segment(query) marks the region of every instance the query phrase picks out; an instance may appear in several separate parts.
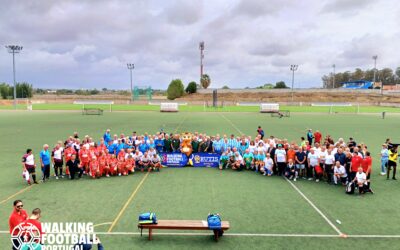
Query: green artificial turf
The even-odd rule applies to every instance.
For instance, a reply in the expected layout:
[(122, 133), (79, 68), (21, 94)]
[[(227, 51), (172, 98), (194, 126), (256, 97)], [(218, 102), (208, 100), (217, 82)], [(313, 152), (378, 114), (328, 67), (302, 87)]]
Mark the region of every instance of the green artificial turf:
[[(397, 130), (400, 117), (390, 115), (382, 120), (379, 115), (319, 114), (294, 114), (289, 118), (272, 118), (268, 114), (252, 113), (216, 113), (194, 112), (169, 113), (147, 112), (107, 112), (102, 116), (83, 116), (78, 112), (52, 111), (18, 112), (2, 111), (0, 115), (0, 134), (2, 141), (0, 174), (0, 231), (8, 231), (7, 221), (15, 198), (22, 199), (27, 211), (39, 206), (43, 212), (42, 222), (91, 222), (98, 224), (113, 222), (136, 189), (137, 191), (113, 228), (113, 232), (137, 233), (137, 217), (140, 212), (155, 211), (159, 219), (193, 219), (204, 220), (209, 212), (219, 212), (224, 220), (230, 220), (231, 228), (227, 233), (240, 234), (307, 234), (338, 235), (335, 231), (286, 180), (278, 177), (264, 177), (252, 172), (237, 172), (207, 168), (165, 168), (159, 173), (151, 173), (142, 183), (145, 173), (138, 173), (125, 177), (115, 177), (92, 180), (87, 178), (73, 181), (51, 179), (48, 183), (36, 185), (7, 201), (1, 202), (26, 187), (21, 176), (21, 157), (27, 148), (33, 148), (37, 160), (42, 145), (46, 143), (52, 145), (58, 140), (62, 140), (77, 130), (82, 137), (87, 134), (100, 139), (105, 129), (110, 128), (112, 133), (122, 133), (129, 134), (133, 131), (154, 133), (162, 128), (167, 132), (205, 132), (209, 134), (248, 134), (255, 137), (257, 125), (263, 126), (266, 134), (299, 141), (300, 136), (304, 136), (308, 128), (319, 129), (325, 136), (328, 132), (334, 139), (353, 136), (357, 142), (367, 144), (374, 159), (372, 185), (376, 194), (363, 197), (346, 195), (343, 188), (299, 179), (295, 184), (341, 232), (350, 235), (397, 235), (400, 200), (400, 183), (379, 176), (379, 154), (381, 144), (388, 136), (397, 143), (400, 134)], [(136, 235), (99, 235), (107, 249), (138, 249), (142, 247), (150, 249), (205, 249), (209, 248), (232, 249), (320, 249), (324, 247), (332, 249), (346, 249), (355, 247), (366, 249), (398, 249), (399, 239), (350, 238), (276, 237), (228, 235), (215, 244), (211, 236), (198, 235), (192, 236), (155, 235), (153, 241), (148, 242), (146, 238)], [(0, 245), (9, 247), (9, 235), (2, 233), (0, 237)], [(96, 232), (108, 232), (110, 223), (96, 227)]]

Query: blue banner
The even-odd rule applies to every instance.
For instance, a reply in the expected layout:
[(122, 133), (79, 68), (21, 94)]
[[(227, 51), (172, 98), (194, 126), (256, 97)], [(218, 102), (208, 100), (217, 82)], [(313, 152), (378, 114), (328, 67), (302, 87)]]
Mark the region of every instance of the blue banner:
[(160, 153), (161, 163), (162, 165), (170, 167), (182, 167), (186, 166), (188, 162), (188, 158), (185, 154), (181, 153)]
[(222, 155), (215, 153), (193, 153), (190, 157), (190, 163), (195, 167), (217, 167), (219, 166), (220, 156)]

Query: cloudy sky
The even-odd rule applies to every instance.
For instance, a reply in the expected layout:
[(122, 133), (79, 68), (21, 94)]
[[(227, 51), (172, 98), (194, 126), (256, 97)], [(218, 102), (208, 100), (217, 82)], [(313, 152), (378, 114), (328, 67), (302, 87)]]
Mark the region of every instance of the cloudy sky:
[(48, 88), (102, 88), (129, 89), (129, 72), (125, 64), (130, 61), (136, 65), (133, 74), (134, 85), (150, 85), (154, 88), (166, 88), (171, 79), (180, 78), (186, 83), (199, 78), (199, 41), (205, 40), (204, 71), (212, 77), (211, 88), (226, 85), (233, 87), (252, 87), (281, 80), (291, 83), (290, 64), (299, 64), (294, 87), (321, 86), (321, 76), (332, 71), (332, 63), (336, 64), (336, 71), (352, 70), (357, 67), (364, 69), (373, 67), (372, 55), (378, 54), (378, 68), (400, 66), (400, 6), (396, 0), (210, 0), (203, 1), (175, 0), (162, 1), (140, 0), (120, 1), (98, 0), (57, 0), (32, 0), (16, 1), (0, 0), (0, 11), (0, 62), (0, 82), (12, 82), (12, 57), (2, 45), (13, 44), (23, 45), (23, 52), (17, 56), (17, 80), (31, 82), (35, 87)]

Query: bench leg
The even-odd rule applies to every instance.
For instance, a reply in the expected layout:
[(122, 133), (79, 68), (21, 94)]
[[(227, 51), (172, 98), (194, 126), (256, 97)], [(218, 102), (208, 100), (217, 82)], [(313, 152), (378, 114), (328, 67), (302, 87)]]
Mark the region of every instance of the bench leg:
[(149, 232), (149, 236), (148, 240), (151, 241), (152, 239), (152, 230), (150, 227)]

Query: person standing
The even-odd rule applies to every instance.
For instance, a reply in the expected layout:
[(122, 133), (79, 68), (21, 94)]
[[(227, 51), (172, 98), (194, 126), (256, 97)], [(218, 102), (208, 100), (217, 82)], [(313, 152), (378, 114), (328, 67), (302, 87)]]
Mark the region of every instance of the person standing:
[(369, 151), (368, 150), (365, 154), (365, 156), (362, 160), (362, 164), (363, 171), (366, 175), (367, 182), (366, 185), (366, 192), (370, 192), (373, 193), (372, 189), (370, 188), (371, 184), (371, 180), (372, 164), (372, 158)]
[(309, 145), (313, 145), (313, 142), (312, 144), (313, 140), (314, 136), (313, 137), (312, 129), (309, 129), (307, 133), (307, 139), (309, 143)]
[(58, 142), (53, 150), (52, 154), (54, 167), (55, 171), (56, 179), (59, 179), (59, 177), (63, 178), (62, 170), (63, 168), (63, 157), (64, 149), (59, 142)]
[[(23, 204), (22, 200), (15, 200), (13, 203), (13, 210), (9, 218), (9, 231), (12, 237), (14, 236), (14, 237), (18, 235), (20, 230), (16, 229), (15, 229), (19, 224), (23, 222), (28, 218), (28, 214), (27, 213), (23, 208)], [(21, 247), (20, 244), (16, 238), (14, 241), (13, 239), (13, 245), (12, 249), (18, 249)]]
[(316, 181), (317, 182), (319, 182), (319, 177), (315, 171), (315, 169), (315, 167), (319, 165), (320, 164), (320, 160), (319, 156), (317, 152), (315, 152), (314, 148), (311, 148), (310, 151), (307, 156), (307, 161), (308, 165), (307, 166), (307, 170), (308, 180), (313, 180), (313, 175), (314, 173), (315, 172)]
[(398, 152), (397, 150), (398, 146), (393, 146), (388, 152), (389, 154), (387, 172), (387, 180), (389, 179), (390, 173), (391, 168), (393, 167), (393, 172), (392, 179), (395, 180), (396, 180), (395, 176), (396, 174), (397, 162), (398, 156)]
[[(33, 224), (32, 225), (37, 228), (32, 228), (34, 235), (37, 235), (42, 236), (43, 234), (41, 223), (39, 220), (41, 217), (41, 209), (39, 208), (35, 208), (32, 212), (31, 216), (26, 220), (26, 224), (27, 223)], [(33, 242), (31, 243), (34, 243), (34, 249), (42, 249), (38, 246), (41, 244), (41, 238), (40, 240), (36, 240)]]
[(47, 181), (50, 177), (50, 166), (51, 160), (50, 153), (48, 150), (49, 147), (47, 143), (43, 145), (43, 149), (40, 153), (40, 159), (43, 176), (42, 175), (42, 180), (44, 183), (47, 178)]
[(295, 160), (296, 166), (299, 172), (299, 176), (303, 178), (304, 179), (306, 179), (305, 167), (306, 163), (307, 157), (306, 153), (304, 152), (302, 147), (300, 145), (298, 152), (296, 152), (295, 156)]
[(265, 133), (264, 135), (264, 131), (261, 126), (258, 126), (257, 130), (257, 134), (261, 136), (260, 139), (263, 140)]
[(386, 175), (386, 172), (389, 159), (389, 152), (387, 144), (383, 144), (382, 147), (380, 155), (381, 157), (381, 174), (382, 176)]
[(362, 162), (362, 158), (355, 150), (351, 159), (351, 165), (350, 180), (354, 180), (354, 178), (355, 178), (359, 168), (361, 167)]
[(37, 184), (39, 183), (36, 180), (36, 175), (35, 170), (36, 166), (33, 153), (32, 154), (32, 149), (27, 149), (26, 154), (23, 155), (22, 160), (23, 170), (26, 175), (28, 175), (26, 178), (28, 185), (31, 185), (29, 175), (31, 175), (34, 183)]
[(319, 131), (320, 130), (316, 130), (316, 131), (313, 136), (314, 136), (315, 143), (321, 143), (322, 135)]
[(286, 152), (284, 148), (283, 150), (282, 144), (278, 144), (278, 148), (275, 151), (275, 159), (274, 159), (277, 165), (278, 171), (278, 175), (281, 176), (283, 175), (286, 167), (286, 162), (287, 158), (286, 157)]

